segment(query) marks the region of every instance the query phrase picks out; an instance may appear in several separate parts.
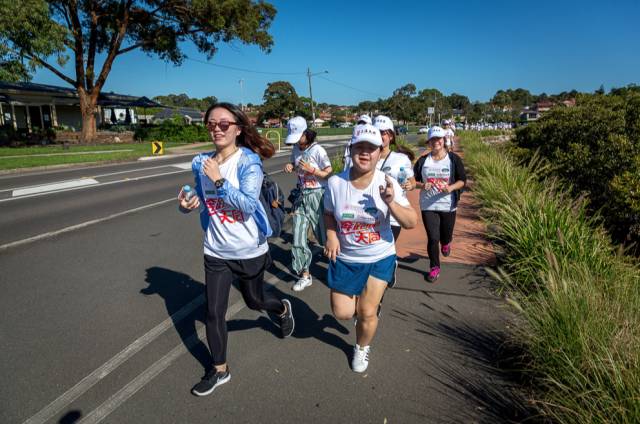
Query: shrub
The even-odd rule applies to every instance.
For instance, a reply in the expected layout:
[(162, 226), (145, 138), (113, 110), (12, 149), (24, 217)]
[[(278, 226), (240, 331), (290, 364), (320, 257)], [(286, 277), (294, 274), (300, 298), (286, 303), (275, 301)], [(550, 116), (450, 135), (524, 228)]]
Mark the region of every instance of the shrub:
[(631, 242), (640, 243), (640, 233), (638, 226), (640, 211), (637, 200), (638, 178), (640, 171), (640, 94), (631, 92), (623, 96), (584, 95), (579, 98), (577, 106), (572, 108), (554, 108), (538, 121), (517, 131), (515, 142), (519, 147), (535, 150), (552, 165), (551, 172), (571, 184), (571, 193), (575, 195), (584, 193), (588, 196), (590, 211), (602, 210), (606, 227), (616, 242)]

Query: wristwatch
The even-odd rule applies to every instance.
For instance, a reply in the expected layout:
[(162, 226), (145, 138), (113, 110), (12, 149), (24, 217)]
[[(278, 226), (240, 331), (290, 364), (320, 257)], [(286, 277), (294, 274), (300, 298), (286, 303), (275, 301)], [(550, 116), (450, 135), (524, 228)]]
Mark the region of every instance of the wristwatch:
[(215, 181), (214, 182), (215, 188), (218, 189), (222, 188), (226, 180), (225, 178), (221, 178)]

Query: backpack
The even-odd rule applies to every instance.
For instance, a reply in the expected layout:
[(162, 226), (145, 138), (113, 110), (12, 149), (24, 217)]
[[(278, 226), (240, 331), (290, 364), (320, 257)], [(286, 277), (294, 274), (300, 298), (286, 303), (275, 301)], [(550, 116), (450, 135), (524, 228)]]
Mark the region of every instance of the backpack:
[(284, 195), (283, 193), (275, 181), (267, 174), (263, 172), (263, 180), (260, 195), (260, 200), (267, 214), (272, 231), (271, 238), (279, 237), (282, 231), (284, 221), (286, 214), (284, 208)]

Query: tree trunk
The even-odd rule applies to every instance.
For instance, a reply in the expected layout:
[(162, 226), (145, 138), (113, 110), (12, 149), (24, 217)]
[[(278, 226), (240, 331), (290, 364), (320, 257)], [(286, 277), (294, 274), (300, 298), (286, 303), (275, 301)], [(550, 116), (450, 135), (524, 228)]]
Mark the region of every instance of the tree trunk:
[(78, 92), (80, 100), (80, 106), (82, 118), (82, 127), (80, 141), (82, 143), (89, 143), (96, 139), (96, 119), (95, 115), (97, 100), (97, 96), (91, 95), (81, 88)]

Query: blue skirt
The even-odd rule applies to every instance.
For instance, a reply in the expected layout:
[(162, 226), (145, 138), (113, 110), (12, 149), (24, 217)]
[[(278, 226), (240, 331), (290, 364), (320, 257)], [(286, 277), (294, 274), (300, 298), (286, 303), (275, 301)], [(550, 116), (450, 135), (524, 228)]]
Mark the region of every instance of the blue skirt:
[(394, 254), (373, 263), (361, 263), (347, 262), (337, 259), (336, 262), (329, 261), (328, 278), (327, 285), (334, 290), (349, 295), (360, 295), (365, 287), (369, 276), (385, 281), (391, 288), (395, 283), (395, 275), (397, 264), (396, 255)]

